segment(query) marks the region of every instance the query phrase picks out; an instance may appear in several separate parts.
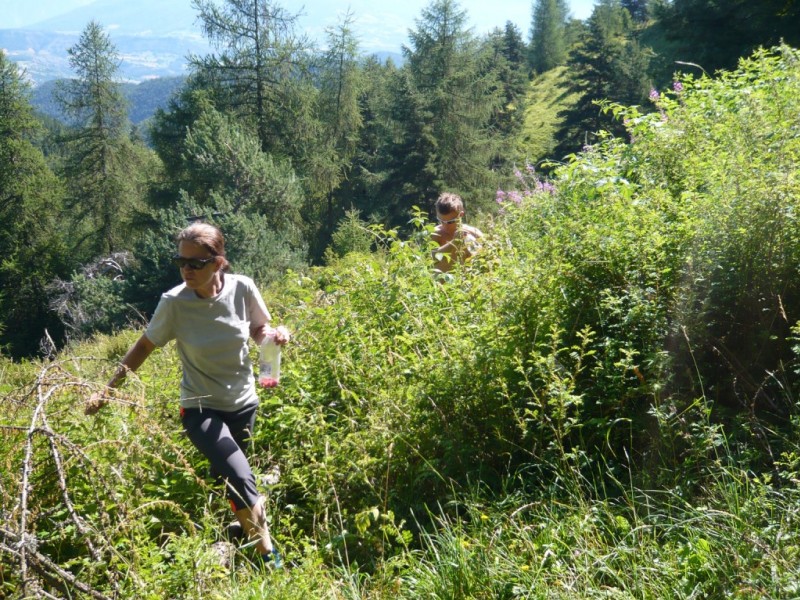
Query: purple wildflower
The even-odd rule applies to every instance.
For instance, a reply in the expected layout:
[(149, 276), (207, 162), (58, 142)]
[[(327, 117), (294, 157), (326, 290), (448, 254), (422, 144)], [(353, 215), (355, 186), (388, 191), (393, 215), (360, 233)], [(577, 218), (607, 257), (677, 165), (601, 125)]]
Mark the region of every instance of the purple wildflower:
[(654, 102), (658, 101), (659, 99), (659, 93), (656, 89), (652, 88), (649, 95), (649, 99)]
[(675, 93), (680, 94), (684, 89), (684, 88), (683, 84), (679, 81), (675, 81), (673, 84), (673, 89)]

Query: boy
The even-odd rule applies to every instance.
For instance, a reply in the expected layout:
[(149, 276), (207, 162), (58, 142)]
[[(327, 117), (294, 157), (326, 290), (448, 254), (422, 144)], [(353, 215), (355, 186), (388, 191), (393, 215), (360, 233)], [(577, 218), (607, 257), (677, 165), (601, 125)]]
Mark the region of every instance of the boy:
[(432, 252), (435, 263), (435, 269), (443, 273), (451, 270), (456, 260), (462, 262), (474, 255), (480, 246), (478, 241), (483, 235), (481, 231), (476, 228), (463, 223), (464, 211), (463, 201), (457, 194), (446, 192), (440, 195), (435, 205), (438, 224), (431, 237), (439, 246)]

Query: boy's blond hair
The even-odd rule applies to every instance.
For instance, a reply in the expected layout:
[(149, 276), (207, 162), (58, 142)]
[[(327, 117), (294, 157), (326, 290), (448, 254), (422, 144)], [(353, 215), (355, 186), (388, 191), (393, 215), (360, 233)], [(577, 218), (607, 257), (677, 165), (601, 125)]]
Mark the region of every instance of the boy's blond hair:
[(448, 214), (452, 212), (462, 213), (464, 209), (463, 201), (459, 195), (449, 192), (443, 192), (437, 199), (435, 206), (437, 213), (442, 214)]

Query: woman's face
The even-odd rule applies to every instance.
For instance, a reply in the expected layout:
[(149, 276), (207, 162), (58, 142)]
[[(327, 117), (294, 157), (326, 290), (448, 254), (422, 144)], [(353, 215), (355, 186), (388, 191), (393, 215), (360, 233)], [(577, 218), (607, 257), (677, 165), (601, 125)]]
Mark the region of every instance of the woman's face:
[[(218, 261), (210, 261), (199, 269), (192, 269), (188, 264), (180, 267), (181, 276), (187, 287), (197, 292), (204, 297), (209, 297), (212, 293), (218, 269), (219, 271)], [(193, 259), (204, 259), (211, 258), (212, 254), (204, 247), (189, 241), (184, 240), (179, 243), (178, 248), (178, 256), (182, 258)]]

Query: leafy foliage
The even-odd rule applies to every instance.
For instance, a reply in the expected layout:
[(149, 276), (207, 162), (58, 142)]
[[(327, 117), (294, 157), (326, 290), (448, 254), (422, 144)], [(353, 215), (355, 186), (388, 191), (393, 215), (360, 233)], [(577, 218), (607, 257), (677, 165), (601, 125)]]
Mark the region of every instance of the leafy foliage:
[(747, 56), (760, 46), (772, 46), (783, 42), (795, 46), (800, 40), (797, 25), (800, 9), (796, 2), (781, 0), (763, 0), (754, 4), (743, 0), (731, 0), (727, 2), (718, 2), (711, 0), (674, 0), (669, 3), (661, 3), (657, 5), (656, 15), (667, 35), (679, 44), (679, 60), (692, 60), (710, 73), (720, 69), (730, 69), (734, 67), (739, 57)]
[[(264, 391), (251, 460), (260, 476), (281, 470), (269, 488), (272, 528), (279, 545), (298, 567), (269, 579), (269, 594), (290, 599), (295, 592), (371, 598), (534, 597), (544, 588), (551, 597), (587, 597), (598, 593), (649, 598), (746, 597), (752, 588), (773, 598), (796, 596), (798, 443), (798, 297), (794, 285), (797, 260), (796, 181), (799, 52), (786, 46), (759, 52), (719, 80), (683, 78), (668, 91), (654, 93), (655, 112), (611, 104), (603, 108), (622, 120), (631, 142), (609, 136), (555, 169), (547, 182), (531, 167), (517, 173), (514, 189), (499, 190), (497, 216), (479, 223), (487, 236), (473, 260), (438, 278), (431, 269), (430, 224), (423, 209), (413, 211), (410, 234), (357, 223), (355, 213), (341, 226), (343, 250), (326, 265), (275, 280), (264, 292), (272, 313), (294, 331), (294, 342), (285, 349), (281, 387)], [(0, 474), (2, 586), (27, 593), (39, 584), (50, 593), (97, 593), (127, 597), (185, 595), (253, 598), (268, 592), (258, 570), (247, 564), (248, 549), (233, 553), (242, 566), (224, 572), (209, 553), (225, 515), (222, 501), (203, 476), (203, 462), (180, 434), (169, 402), (180, 371), (173, 347), (157, 352), (91, 427), (74, 409), (116, 363), (136, 332), (74, 348), (63, 360), (0, 368), (6, 453)], [(167, 229), (181, 223), (179, 211), (163, 213)], [(358, 234), (368, 231), (375, 248), (367, 253)], [(186, 197), (184, 210), (200, 208)]]
[(46, 330), (58, 340), (63, 326), (54, 314), (48, 312), (48, 300), (44, 289), (52, 278), (65, 275), (74, 264), (68, 255), (65, 231), (58, 218), (62, 209), (63, 187), (49, 168), (42, 153), (34, 144), (40, 129), (28, 101), (30, 90), (15, 65), (0, 50), (0, 224), (0, 353), (15, 356), (36, 353)]

